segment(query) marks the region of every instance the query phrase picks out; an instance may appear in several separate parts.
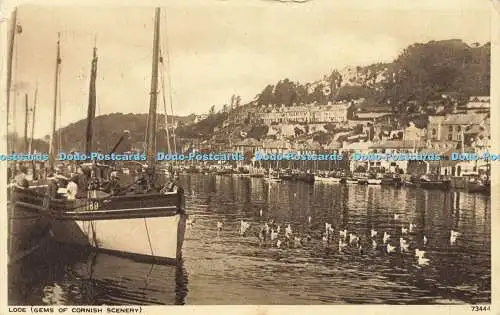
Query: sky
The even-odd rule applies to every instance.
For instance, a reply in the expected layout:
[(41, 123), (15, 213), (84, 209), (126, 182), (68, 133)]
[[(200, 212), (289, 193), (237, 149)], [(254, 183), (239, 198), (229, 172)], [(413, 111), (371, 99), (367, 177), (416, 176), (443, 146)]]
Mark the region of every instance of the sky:
[[(300, 4), (256, 0), (250, 1), (186, 1), (182, 2), (167, 1), (162, 7), (161, 34), (161, 49), (164, 54), (165, 66), (159, 70), (164, 77), (166, 102), (170, 112), (170, 95), (175, 115), (205, 114), (213, 104), (218, 108), (229, 102), (232, 94), (242, 95), (242, 103), (250, 101), (268, 84), (273, 84), (284, 78), (302, 82), (318, 80), (335, 69), (393, 61), (405, 47), (417, 42), (448, 39), (461, 39), (468, 43), (490, 41), (490, 17), (491, 7), (488, 1), (440, 1), (440, 5), (425, 0), (371, 1), (373, 2), (315, 0)], [(18, 10), (18, 23), (23, 27), (15, 42), (13, 74), (16, 130), (22, 134), (24, 118), (24, 94), (28, 93), (29, 103), (33, 103), (34, 91), (38, 85), (35, 137), (42, 137), (51, 131), (53, 101), (57, 32), (61, 33), (61, 67), (60, 96), (61, 112), (56, 126), (61, 127), (85, 118), (88, 95), (91, 57), (95, 41), (98, 50), (97, 115), (119, 112), (128, 113), (146, 113), (148, 109), (152, 56), (154, 6), (120, 6), (116, 5), (92, 6), (89, 1), (86, 6), (53, 6), (21, 5)], [(159, 94), (159, 113), (164, 112), (163, 97)]]

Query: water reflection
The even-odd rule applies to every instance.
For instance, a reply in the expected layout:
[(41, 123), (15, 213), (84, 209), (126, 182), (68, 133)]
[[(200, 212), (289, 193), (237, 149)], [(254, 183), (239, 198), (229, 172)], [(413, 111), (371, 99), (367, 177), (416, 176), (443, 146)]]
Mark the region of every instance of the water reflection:
[(67, 247), (51, 244), (20, 263), (9, 268), (9, 305), (51, 305), (55, 304), (86, 305), (123, 305), (184, 304), (187, 293), (187, 274), (182, 263), (177, 266), (168, 266), (143, 263), (120, 257), (99, 253), (75, 251)]
[[(324, 184), (311, 185), (293, 182), (269, 183), (261, 179), (224, 176), (186, 176), (185, 182), (196, 195), (187, 197), (188, 207), (197, 218), (197, 225), (188, 232), (186, 244), (186, 267), (190, 274), (190, 304), (305, 304), (338, 303), (477, 303), (490, 301), (490, 199), (482, 195), (459, 192), (447, 192), (416, 189), (395, 189), (391, 187)], [(325, 247), (321, 241), (321, 235), (325, 228), (325, 222), (332, 223), (336, 233), (344, 228), (358, 235), (367, 250), (371, 243), (369, 230), (386, 231), (393, 236), (392, 244), (396, 245), (401, 234), (401, 225), (416, 224), (415, 231), (406, 237), (412, 249), (425, 249), (430, 262), (428, 267), (418, 266), (413, 253), (386, 254), (382, 250), (338, 253), (335, 244)], [(278, 249), (271, 244), (261, 247), (256, 236), (259, 229), (270, 217), (283, 226), (290, 223), (296, 233), (302, 236), (308, 233), (313, 235), (312, 242), (300, 248)], [(240, 237), (238, 231), (241, 218), (251, 223), (250, 236)], [(452, 229), (462, 233), (456, 244), (450, 245), (450, 233)], [(224, 231), (217, 238), (216, 225), (217, 221), (224, 222)], [(423, 244), (424, 235), (428, 240), (428, 245)], [(312, 216), (312, 223), (308, 225), (308, 216)]]

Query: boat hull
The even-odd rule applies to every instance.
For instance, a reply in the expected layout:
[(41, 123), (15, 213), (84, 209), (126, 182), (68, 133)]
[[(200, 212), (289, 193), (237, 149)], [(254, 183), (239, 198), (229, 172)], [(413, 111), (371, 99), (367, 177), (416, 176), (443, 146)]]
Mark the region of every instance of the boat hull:
[(8, 238), (8, 249), (9, 265), (16, 262), (28, 255), (44, 244), (50, 239), (51, 225), (50, 219), (46, 216), (33, 211), (30, 209), (24, 207), (9, 205), (8, 208), (8, 227), (9, 231)]
[(81, 220), (75, 219), (61, 220), (55, 220), (52, 229), (54, 234), (54, 238), (57, 242), (86, 247), (91, 247), (106, 252), (110, 252), (127, 256), (133, 256), (168, 262), (179, 261), (182, 257), (182, 247), (184, 239), (186, 216), (182, 214), (176, 214), (171, 216), (143, 217), (120, 219)]
[(81, 246), (91, 247), (99, 250), (161, 262), (172, 262), (181, 260), (186, 218), (184, 207), (184, 196), (182, 192), (161, 194), (157, 193), (110, 196), (72, 200), (50, 198), (30, 189), (18, 191), (14, 201), (16, 205), (50, 221), (50, 231), (54, 240), (58, 242)]
[(368, 179), (367, 182), (368, 185), (380, 185), (382, 182), (382, 180), (378, 179)]
[(342, 178), (332, 177), (325, 177), (315, 176), (315, 180), (316, 182), (331, 183), (340, 183), (342, 182)]
[(424, 189), (430, 189), (447, 190), (451, 189), (451, 182), (447, 181), (420, 181), (420, 185), (419, 186)]
[(473, 193), (479, 193), (486, 194), (490, 194), (490, 186), (488, 185), (476, 183), (467, 183), (467, 184), (466, 188), (468, 192)]

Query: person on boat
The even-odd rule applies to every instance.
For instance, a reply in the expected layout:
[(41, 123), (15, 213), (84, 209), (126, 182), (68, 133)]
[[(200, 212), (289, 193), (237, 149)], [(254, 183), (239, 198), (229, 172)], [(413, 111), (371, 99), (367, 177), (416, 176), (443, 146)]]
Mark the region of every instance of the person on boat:
[(175, 181), (171, 180), (171, 181), (164, 185), (160, 191), (160, 193), (166, 194), (164, 193), (170, 193), (174, 192), (175, 194), (178, 190), (178, 187)]
[(149, 173), (148, 175), (147, 169), (139, 169), (138, 168), (137, 173), (135, 180), (138, 189), (135, 191), (146, 193), (144, 192), (149, 192), (152, 188), (152, 184), (151, 186), (152, 180), (152, 179)]
[(13, 174), (12, 170), (12, 166), (10, 164), (7, 169), (7, 176), (8, 182), (11, 182)]
[(48, 193), (49, 197), (54, 198), (58, 197), (57, 196), (58, 187), (56, 179), (54, 176), (54, 174), (49, 174), (47, 178), (48, 180)]
[(144, 192), (148, 191), (148, 181), (144, 173), (141, 168), (140, 168), (136, 170), (136, 175), (134, 179), (135, 184), (136, 182), (136, 187), (135, 191), (138, 192)]
[(78, 189), (79, 191), (78, 184), (77, 185), (79, 176), (78, 175), (74, 175), (68, 183), (66, 189), (67, 199), (70, 200), (75, 200), (78, 194)]
[(99, 190), (100, 186), (100, 182), (98, 176), (97, 178), (96, 173), (94, 169), (93, 168), (90, 172), (90, 176), (88, 185), (88, 189), (91, 190)]
[(120, 191), (119, 179), (118, 174), (116, 171), (112, 171), (110, 175), (110, 179), (108, 182), (104, 184), (103, 191), (104, 191), (111, 194), (118, 194)]
[(78, 175), (78, 182), (77, 180), (78, 188), (78, 193), (77, 198), (82, 198), (86, 197), (88, 189), (90, 177), (90, 170), (87, 168), (82, 166), (78, 166), (77, 171)]
[(19, 168), (19, 170), (17, 174), (14, 179), (14, 183), (18, 186), (24, 188), (29, 188), (29, 183), (27, 179), (27, 169), (24, 165), (20, 165)]

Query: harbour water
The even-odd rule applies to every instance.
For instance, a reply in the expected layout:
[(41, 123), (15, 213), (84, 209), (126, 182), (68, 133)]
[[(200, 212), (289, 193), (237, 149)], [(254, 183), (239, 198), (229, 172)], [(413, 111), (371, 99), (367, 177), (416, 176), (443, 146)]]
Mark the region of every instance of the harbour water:
[[(183, 263), (179, 266), (158, 266), (109, 255), (88, 253), (51, 244), (9, 268), (9, 301), (10, 305), (31, 304), (107, 304), (321, 304), (370, 303), (409, 304), (489, 303), (491, 299), (490, 210), (490, 197), (479, 194), (395, 187), (291, 182), (267, 183), (263, 179), (231, 176), (182, 175), (181, 180), (186, 192), (186, 206), (195, 223), (187, 229), (183, 252)], [(311, 235), (312, 239), (299, 247), (279, 249), (269, 243), (259, 244), (258, 229), (271, 218), (283, 228), (290, 223), (295, 235)], [(413, 232), (404, 235), (411, 251), (387, 253), (382, 241), (384, 231), (392, 235), (389, 242), (397, 247), (402, 231), (410, 222), (416, 224)], [(339, 253), (337, 240), (342, 229), (359, 236), (362, 250), (348, 247)], [(325, 230), (325, 222), (331, 223), (335, 231), (334, 240), (326, 245), (321, 235)], [(414, 252), (416, 248), (427, 251), (428, 265), (418, 265)], [(246, 236), (238, 235), (242, 218), (251, 224)], [(378, 230), (377, 246), (373, 249), (371, 229)], [(456, 242), (450, 243), (451, 230), (460, 232)], [(217, 221), (223, 224), (222, 230), (217, 232)], [(424, 234), (429, 242), (423, 245)]]

